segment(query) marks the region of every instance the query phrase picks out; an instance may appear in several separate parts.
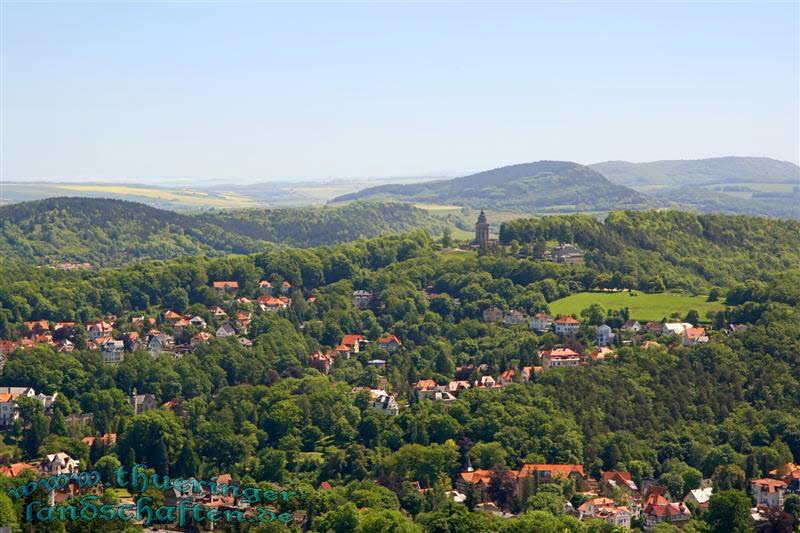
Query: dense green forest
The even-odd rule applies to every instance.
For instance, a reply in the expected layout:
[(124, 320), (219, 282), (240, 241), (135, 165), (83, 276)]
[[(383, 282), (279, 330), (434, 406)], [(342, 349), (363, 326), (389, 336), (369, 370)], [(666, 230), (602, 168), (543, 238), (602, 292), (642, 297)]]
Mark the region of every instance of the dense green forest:
[[(254, 343), (248, 348), (233, 338), (215, 338), (180, 357), (134, 352), (117, 365), (103, 363), (99, 352), (83, 349), (85, 332), (77, 331), (75, 351), (61, 354), (44, 345), (11, 354), (1, 373), (1, 386), (33, 386), (38, 393), (60, 393), (50, 416), (34, 402), (25, 402), (18, 422), (3, 435), (2, 462), (16, 463), (63, 450), (103, 473), (139, 462), (167, 475), (208, 477), (227, 472), (242, 483), (281, 487), (306, 495), (281, 503), (281, 510), (305, 511), (305, 524), (291, 527), (320, 532), (621, 532), (603, 520), (581, 520), (564, 512), (566, 502), (577, 508), (585, 499), (569, 481), (540, 487), (523, 498), (510, 493), (502, 477), (524, 463), (574, 463), (595, 477), (608, 470), (628, 471), (640, 487), (648, 478), (664, 486), (678, 501), (708, 478), (716, 491), (709, 510), (694, 509), (684, 532), (751, 531), (746, 481), (800, 459), (800, 272), (797, 224), (741, 217), (629, 212), (612, 214), (603, 224), (586, 217), (555, 217), (506, 223), (500, 235), (506, 246), (492, 253), (442, 253), (443, 244), (422, 230), (328, 247), (270, 250), (250, 255), (145, 262), (132, 267), (73, 272), (38, 269), (19, 261), (0, 261), (0, 338), (17, 338), (25, 320), (89, 322), (113, 313), (115, 335), (138, 330), (132, 316), (155, 316), (159, 330), (172, 331), (163, 311), (200, 316), (216, 327), (212, 306), (255, 312), (245, 337)], [(658, 344), (618, 344), (616, 358), (588, 366), (552, 369), (503, 387), (465, 390), (449, 403), (418, 399), (411, 387), (422, 378), (448, 384), (461, 370), (484, 368), (491, 376), (541, 363), (537, 352), (566, 344), (579, 352), (589, 350), (599, 323), (622, 324), (626, 310), (588, 308), (579, 331), (568, 338), (482, 320), (483, 311), (493, 306), (532, 314), (548, 310), (548, 303), (571, 293), (616, 283), (716, 290), (729, 307), (715, 316), (679, 318), (707, 325), (710, 342), (685, 347), (668, 335), (643, 335)], [(498, 471), (488, 490), (507, 517), (478, 510), (474, 492), (461, 504), (446, 497), (468, 458), (474, 467)], [(257, 298), (262, 279), (291, 282), (291, 307), (276, 313), (258, 313), (250, 303), (235, 301), (208, 286), (215, 280), (236, 280), (240, 297)], [(336, 348), (345, 334), (362, 334), (372, 342), (387, 333), (398, 336), (403, 346), (392, 352), (375, 342), (347, 358), (337, 358), (328, 376), (311, 367), (311, 354)], [(560, 265), (538, 258), (540, 244), (569, 239), (586, 249), (586, 264)], [(12, 502), (4, 492), (29, 479), (25, 473), (15, 478), (0, 478), (0, 516), (10, 524), (23, 524), (23, 504), (44, 496), (37, 494)], [(402, 405), (396, 417), (372, 409), (368, 392), (353, 387), (376, 388), (382, 384)], [(795, 497), (766, 524), (792, 528), (798, 516)], [(160, 408), (134, 415), (127, 398), (132, 394), (153, 394)], [(85, 445), (80, 437), (116, 432), (116, 445)], [(352, 292), (370, 290), (375, 301), (363, 311), (353, 305)], [(259, 527), (222, 525), (224, 531), (284, 531), (274, 524)], [(731, 321), (745, 327), (735, 334), (724, 332)], [(84, 524), (68, 523), (67, 531), (86, 531)], [(673, 525), (661, 524), (658, 533), (678, 531)], [(70, 421), (82, 414), (93, 414), (90, 420)], [(120, 496), (107, 491), (103, 497), (113, 502)]]
[(0, 254), (7, 258), (17, 258), (39, 264), (55, 262), (89, 262), (95, 265), (123, 265), (136, 260), (165, 259), (189, 255), (221, 255), (227, 253), (251, 253), (268, 249), (274, 243), (304, 247), (340, 243), (424, 226), (437, 234), (446, 223), (408, 204), (355, 203), (340, 207), (234, 210), (196, 215), (186, 215), (120, 200), (81, 198), (51, 198), (0, 207)]
[(575, 243), (585, 250), (587, 263), (607, 279), (595, 281), (599, 287), (652, 289), (679, 288), (700, 293), (714, 286), (731, 286), (736, 283), (762, 283), (769, 275), (800, 266), (800, 222), (794, 221), (730, 215), (698, 215), (679, 211), (643, 212), (613, 212), (602, 222), (588, 216), (553, 216), (536, 219), (517, 219), (501, 225), (500, 239), (503, 243), (523, 245), (523, 253), (531, 254), (550, 240)]
[(540, 161), (541, 162), (513, 165), (453, 179), (403, 185), (385, 185), (365, 189), (359, 192), (338, 197), (333, 201), (343, 201), (361, 199), (397, 200), (462, 205), (479, 209), (487, 208), (516, 211), (540, 212), (555, 211), (588, 211), (645, 207), (650, 204), (645, 196), (624, 186), (611, 183), (601, 174), (585, 166), (570, 162)]

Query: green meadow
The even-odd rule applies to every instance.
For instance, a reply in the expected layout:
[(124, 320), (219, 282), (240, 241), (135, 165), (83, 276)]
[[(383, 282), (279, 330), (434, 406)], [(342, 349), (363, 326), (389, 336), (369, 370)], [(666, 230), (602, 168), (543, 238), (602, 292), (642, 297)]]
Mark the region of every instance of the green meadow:
[(701, 320), (705, 320), (705, 316), (708, 311), (718, 311), (724, 309), (724, 304), (720, 302), (707, 302), (705, 295), (694, 296), (680, 293), (661, 293), (649, 294), (637, 291), (607, 293), (595, 292), (580, 292), (552, 302), (549, 305), (552, 315), (564, 315), (579, 314), (584, 309), (595, 303), (599, 304), (605, 309), (621, 309), (627, 307), (630, 311), (631, 318), (641, 321), (659, 321), (663, 318), (669, 318), (671, 314), (677, 312), (683, 318), (688, 311), (693, 309), (698, 311)]

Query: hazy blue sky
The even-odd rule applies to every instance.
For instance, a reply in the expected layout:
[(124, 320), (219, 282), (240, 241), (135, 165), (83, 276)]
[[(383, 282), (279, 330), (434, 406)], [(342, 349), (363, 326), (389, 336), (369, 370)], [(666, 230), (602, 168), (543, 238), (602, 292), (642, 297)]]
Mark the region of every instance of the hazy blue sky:
[(454, 173), (540, 159), (560, 159), (588, 163), (611, 159), (645, 160), (755, 154), (798, 162), (798, 3), (616, 4), (353, 4), (179, 3), (101, 4), (14, 3), (2, 2), (2, 172), (5, 180), (28, 178), (276, 178)]

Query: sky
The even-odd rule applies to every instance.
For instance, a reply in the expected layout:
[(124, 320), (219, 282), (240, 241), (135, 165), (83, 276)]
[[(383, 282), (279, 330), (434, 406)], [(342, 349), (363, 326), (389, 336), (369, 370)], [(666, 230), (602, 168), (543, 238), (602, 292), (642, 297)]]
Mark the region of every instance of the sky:
[(586, 164), (608, 160), (644, 161), (737, 155), (766, 156), (798, 163), (800, 22), (799, 2), (717, 3), (270, 3), (172, 2), (104, 3), (2, 2), (0, 32), (2, 130), (0, 176), (4, 180), (49, 179), (69, 181), (115, 179), (148, 182), (170, 179), (262, 180), (370, 176), (452, 175), (541, 159), (568, 160)]

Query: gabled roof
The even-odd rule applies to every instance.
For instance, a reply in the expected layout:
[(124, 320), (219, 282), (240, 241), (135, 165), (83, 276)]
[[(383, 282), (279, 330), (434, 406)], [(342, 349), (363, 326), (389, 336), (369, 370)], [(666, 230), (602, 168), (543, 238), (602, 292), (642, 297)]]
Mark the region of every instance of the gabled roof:
[(571, 357), (578, 357), (581, 355), (576, 352), (568, 348), (557, 348), (555, 349), (547, 350), (539, 352), (540, 357), (556, 358)]
[(787, 485), (784, 481), (768, 478), (759, 479), (751, 480), (750, 483), (755, 486), (759, 486), (761, 490), (765, 490), (769, 492), (777, 492), (780, 490), (786, 490)]
[(365, 336), (358, 334), (345, 334), (342, 340), (341, 344), (345, 346), (352, 347), (358, 342), (366, 340)]
[(399, 345), (401, 344), (400, 340), (395, 335), (391, 334), (387, 334), (378, 339), (378, 343), (383, 344), (395, 343)]
[(214, 281), (213, 284), (212, 284), (214, 288), (222, 288), (226, 289), (231, 288), (238, 288), (239, 286), (238, 282), (236, 281)]
[(549, 476), (553, 478), (558, 477), (567, 477), (574, 473), (578, 473), (581, 477), (585, 477), (584, 471), (582, 465), (566, 464), (533, 464), (527, 463), (522, 465), (519, 471), (519, 477), (525, 477), (534, 476), (538, 474), (549, 473)]
[(426, 379), (418, 381), (415, 385), (415, 390), (433, 390), (437, 388), (437, 385), (435, 381), (431, 379)]
[(574, 318), (570, 316), (559, 316), (555, 321), (556, 325), (557, 324), (580, 325), (580, 321), (579, 321)]
[(477, 469), (471, 472), (461, 472), (460, 477), (463, 481), (467, 483), (474, 484), (482, 483), (486, 485), (490, 484), (491, 477), (494, 471), (492, 470), (481, 469)]

